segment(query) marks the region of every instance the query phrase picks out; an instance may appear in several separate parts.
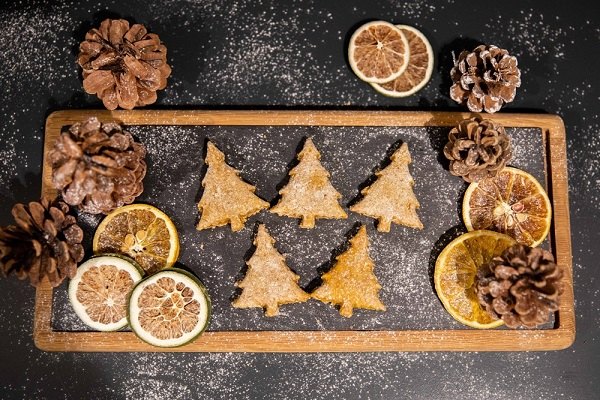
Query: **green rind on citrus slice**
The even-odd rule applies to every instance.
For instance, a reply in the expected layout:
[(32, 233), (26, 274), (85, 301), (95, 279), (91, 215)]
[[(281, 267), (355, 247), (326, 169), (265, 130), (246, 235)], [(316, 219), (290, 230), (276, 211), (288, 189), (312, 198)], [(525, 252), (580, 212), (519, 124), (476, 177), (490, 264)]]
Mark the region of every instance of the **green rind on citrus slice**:
[(90, 257), (90, 260), (93, 259), (100, 257), (113, 257), (121, 259), (132, 265), (132, 266), (136, 268), (142, 277), (146, 274), (144, 270), (139, 263), (138, 263), (132, 258), (126, 255), (118, 253), (98, 253), (100, 254), (95, 254)]
[(128, 295), (131, 290), (142, 278), (143, 271), (139, 265), (132, 260), (120, 255), (102, 254), (91, 258), (79, 266), (75, 276), (69, 283), (68, 294), (70, 302), (76, 314), (85, 324), (95, 330), (102, 331), (113, 331), (121, 329), (127, 325), (127, 307)]
[(207, 290), (197, 277), (186, 271), (176, 268), (168, 268), (160, 271), (140, 281), (131, 292), (128, 303), (128, 321), (133, 332), (142, 340), (149, 344), (159, 347), (178, 347), (190, 343), (206, 330), (211, 316), (211, 302)]

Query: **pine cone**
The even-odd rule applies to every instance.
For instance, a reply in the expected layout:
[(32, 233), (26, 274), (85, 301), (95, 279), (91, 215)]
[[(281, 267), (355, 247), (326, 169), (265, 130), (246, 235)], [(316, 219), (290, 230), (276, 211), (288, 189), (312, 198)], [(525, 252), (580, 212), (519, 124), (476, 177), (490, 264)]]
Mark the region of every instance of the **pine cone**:
[(78, 63), (83, 69), (83, 86), (85, 91), (90, 94), (97, 94), (107, 109), (114, 110), (119, 106), (125, 109), (132, 109), (136, 106), (142, 106), (154, 103), (157, 98), (156, 91), (164, 89), (167, 84), (167, 79), (171, 73), (171, 67), (167, 64), (166, 55), (167, 49), (161, 42), (158, 35), (147, 32), (146, 28), (140, 24), (135, 24), (130, 27), (129, 22), (122, 19), (117, 20), (105, 19), (98, 29), (94, 28), (87, 32), (85, 39), (80, 45), (80, 52), (78, 56)]
[(477, 117), (460, 121), (458, 126), (453, 128), (448, 135), (449, 142), (444, 146), (444, 155), (450, 162), (449, 171), (456, 176), (462, 176), (466, 182), (478, 181), (487, 177), (493, 177), (504, 168), (512, 156), (512, 149), (510, 139), (503, 126), (490, 120), (483, 120)]
[(492, 46), (480, 45), (471, 52), (465, 51), (461, 52), (451, 71), (451, 76), (453, 83), (450, 90), (450, 95), (452, 99), (461, 104), (466, 103), (471, 112), (480, 112), (484, 110), (489, 113), (497, 112), (506, 103), (513, 102), (516, 92), (516, 88), (521, 86), (520, 72), (516, 57), (509, 55), (507, 50)]
[(550, 252), (539, 248), (532, 248), (528, 246), (517, 244), (504, 251), (502, 255), (493, 259), (488, 268), (483, 270), (488, 273), (479, 278), (476, 287), (479, 302), (489, 313), (504, 320), (506, 325), (513, 328), (521, 325), (527, 327), (532, 328), (548, 322), (551, 313), (558, 310), (558, 298), (561, 291), (560, 281), (562, 273)]
[(123, 205), (132, 203), (143, 191), (143, 181), (146, 171), (146, 164), (144, 160), (147, 151), (143, 145), (135, 142), (131, 134), (122, 130), (121, 126), (115, 123), (101, 123), (94, 117), (82, 123), (75, 123), (58, 138), (53, 149), (49, 154), (50, 162), (52, 166), (52, 181), (55, 188), (61, 191), (63, 200), (70, 205), (79, 207), (82, 211), (93, 214), (107, 213)]
[(5, 277), (13, 271), (20, 280), (29, 277), (31, 285), (38, 286), (45, 276), (49, 279), (51, 286), (56, 287), (67, 277), (72, 278), (75, 274), (78, 262), (82, 260), (84, 252), (81, 242), (83, 238), (83, 231), (77, 224), (75, 217), (69, 214), (69, 206), (63, 202), (58, 201), (52, 204), (46, 198), (42, 198), (40, 202), (30, 202), (28, 206), (21, 204), (16, 204), (11, 211), (17, 225), (11, 225), (7, 227), (0, 227), (0, 266)]

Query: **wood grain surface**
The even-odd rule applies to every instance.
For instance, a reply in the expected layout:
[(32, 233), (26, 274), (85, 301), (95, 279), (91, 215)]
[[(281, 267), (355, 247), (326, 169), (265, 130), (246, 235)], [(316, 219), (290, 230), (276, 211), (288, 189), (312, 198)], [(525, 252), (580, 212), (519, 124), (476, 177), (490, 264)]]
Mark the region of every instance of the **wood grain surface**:
[[(553, 223), (550, 236), (551, 243), (557, 263), (566, 272), (563, 277), (563, 293), (560, 299), (560, 306), (553, 329), (533, 330), (513, 330), (507, 329), (485, 330), (464, 329), (456, 330), (343, 331), (229, 331), (207, 332), (193, 342), (182, 347), (166, 349), (151, 346), (141, 341), (131, 332), (65, 332), (52, 330), (52, 307), (53, 290), (47, 281), (37, 288), (34, 325), (34, 338), (37, 348), (48, 351), (80, 351), (113, 352), (146, 351), (204, 352), (354, 352), (377, 351), (533, 351), (565, 349), (575, 340), (575, 328), (571, 242), (568, 202), (567, 160), (564, 125), (560, 117), (552, 115), (503, 113), (485, 116), (509, 127), (532, 127), (541, 129), (546, 147), (547, 189), (553, 204)], [(227, 126), (240, 125), (269, 126), (286, 125), (309, 126), (453, 126), (463, 119), (474, 115), (469, 113), (445, 112), (357, 111), (267, 111), (137, 110), (131, 111), (65, 110), (52, 113), (46, 121), (42, 183), (42, 193), (52, 197), (56, 195), (51, 185), (51, 171), (47, 156), (62, 128), (94, 115), (104, 122), (115, 121), (128, 125), (218, 125)]]

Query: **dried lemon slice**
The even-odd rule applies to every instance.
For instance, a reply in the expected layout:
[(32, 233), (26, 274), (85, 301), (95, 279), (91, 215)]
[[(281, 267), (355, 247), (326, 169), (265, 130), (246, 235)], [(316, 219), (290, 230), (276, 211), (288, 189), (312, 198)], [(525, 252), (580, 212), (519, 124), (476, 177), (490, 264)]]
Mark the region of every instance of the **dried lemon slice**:
[(132, 260), (125, 257), (113, 255), (104, 255), (91, 258), (78, 267), (76, 275), (70, 282), (68, 292), (70, 301), (75, 312), (85, 324), (96, 330), (103, 331), (113, 331), (123, 328), (127, 323), (127, 297), (136, 283), (142, 279), (142, 268)]
[(129, 303), (129, 323), (132, 329), (139, 338), (152, 345), (162, 347), (177, 347), (191, 342), (203, 332), (208, 325), (211, 309), (210, 301), (206, 290), (196, 277), (182, 270), (176, 269), (165, 269), (139, 282), (132, 291)]
[(484, 179), (470, 184), (464, 195), (462, 210), (464, 222), (468, 231), (486, 229), (504, 233), (514, 238), (517, 242), (534, 247), (542, 243), (548, 234), (551, 226), (552, 211), (550, 201), (545, 191), (539, 182), (527, 172), (511, 167), (505, 167), (496, 177)]
[(500, 233), (483, 230), (467, 232), (455, 239), (445, 247), (437, 258), (434, 274), (435, 291), (445, 308), (457, 321), (474, 328), (484, 329), (497, 327), (503, 324), (502, 319), (496, 319), (480, 306), (475, 291), (475, 282), (478, 271), (489, 263), (493, 257), (498, 256), (507, 248), (516, 243), (511, 237)]
[(387, 96), (394, 97), (406, 97), (415, 93), (424, 87), (429, 81), (432, 74), (434, 63), (434, 56), (432, 48), (428, 40), (420, 31), (413, 27), (405, 25), (397, 25), (408, 41), (410, 55), (407, 68), (400, 76), (389, 82), (381, 83), (371, 83), (374, 89)]
[(391, 81), (401, 75), (407, 69), (409, 56), (409, 48), (407, 40), (401, 30), (392, 24), (384, 21), (374, 21), (366, 24), (357, 29), (350, 39), (348, 54), (349, 63), (355, 74), (363, 81), (373, 83), (382, 83)]
[(146, 272), (151, 273), (171, 266), (176, 262), (179, 252), (179, 242), (177, 230), (169, 217), (157, 208), (144, 204), (133, 204), (116, 209), (105, 217), (96, 230), (93, 241), (93, 249), (95, 253), (115, 253), (124, 254), (136, 260)]

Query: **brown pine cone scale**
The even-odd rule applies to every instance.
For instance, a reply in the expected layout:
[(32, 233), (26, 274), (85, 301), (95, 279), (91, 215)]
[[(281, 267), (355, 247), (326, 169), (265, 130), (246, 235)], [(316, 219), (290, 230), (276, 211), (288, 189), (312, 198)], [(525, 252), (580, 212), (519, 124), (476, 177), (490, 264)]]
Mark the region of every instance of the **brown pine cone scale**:
[(146, 164), (144, 160), (147, 151), (143, 145), (135, 142), (132, 136), (116, 123), (102, 123), (95, 117), (82, 122), (73, 124), (68, 131), (62, 132), (49, 156), (52, 167), (52, 181), (55, 188), (61, 191), (63, 200), (70, 205), (79, 207), (82, 211), (93, 214), (102, 213), (106, 214), (120, 206), (132, 203), (143, 191), (143, 179), (146, 173)]
[(548, 322), (552, 313), (558, 310), (558, 301), (561, 290), (562, 271), (554, 261), (552, 254), (546, 250), (518, 244), (506, 249), (501, 256), (495, 257), (477, 281), (476, 288), (479, 303), (491, 314), (503, 320), (507, 326), (514, 328), (521, 326), (532, 328)]
[(85, 91), (90, 94), (97, 94), (107, 109), (113, 110), (118, 107), (129, 109), (154, 103), (157, 98), (156, 91), (164, 89), (167, 84), (167, 79), (171, 73), (171, 69), (166, 60), (166, 47), (160, 40), (158, 35), (147, 32), (146, 28), (140, 24), (135, 24), (130, 27), (129, 22), (122, 19), (117, 20), (105, 19), (98, 28), (91, 29), (85, 36), (85, 41), (80, 44), (80, 52), (78, 56), (78, 63), (83, 69), (83, 86)]
[(509, 54), (507, 50), (493, 46), (480, 45), (471, 52), (465, 51), (460, 53), (450, 73), (453, 84), (450, 89), (450, 97), (458, 103), (467, 105), (471, 112), (480, 112), (484, 110), (489, 113), (497, 112), (505, 104), (513, 101), (516, 94), (516, 88), (521, 86), (521, 73), (518, 67), (517, 59)]
[(465, 181), (469, 182), (478, 181), (482, 179), (496, 176), (506, 165), (512, 157), (511, 141), (503, 126), (490, 120), (474, 117), (462, 121), (448, 133), (448, 142), (444, 148), (444, 155), (450, 161), (449, 170), (454, 176), (462, 176)]
[(44, 197), (40, 202), (32, 202), (27, 205), (16, 204), (11, 211), (16, 224), (5, 227), (0, 227), (0, 267), (4, 277), (13, 273), (20, 279), (29, 279), (32, 285), (38, 286), (46, 276), (53, 287), (57, 286), (67, 277), (72, 278), (75, 274), (78, 262), (83, 259), (84, 251), (81, 242), (83, 238), (83, 231), (77, 224), (75, 217), (70, 214), (69, 206), (63, 202), (59, 201), (52, 203)]

